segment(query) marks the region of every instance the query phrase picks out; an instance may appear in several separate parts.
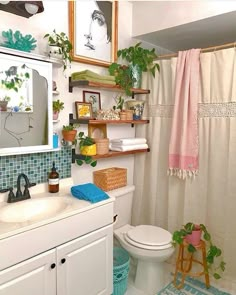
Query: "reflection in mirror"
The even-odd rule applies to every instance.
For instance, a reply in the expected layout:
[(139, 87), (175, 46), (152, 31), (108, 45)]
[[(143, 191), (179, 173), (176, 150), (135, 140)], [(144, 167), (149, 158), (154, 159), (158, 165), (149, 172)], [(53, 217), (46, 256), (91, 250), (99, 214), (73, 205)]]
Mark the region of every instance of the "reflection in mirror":
[(8, 110), (16, 112), (24, 112), (33, 111), (32, 107), (33, 105), (32, 86), (33, 80), (32, 73), (32, 69), (27, 68), (24, 64), (20, 67), (14, 66), (9, 66), (9, 64), (4, 64), (4, 62), (1, 66), (0, 77), (0, 101), (4, 101), (7, 102), (6, 108), (1, 109), (3, 112)]
[[(23, 153), (29, 153), (52, 149), (52, 128), (51, 91), (48, 90), (51, 89), (51, 64), (46, 62), (35, 60), (0, 54), (0, 138), (0, 155)], [(1, 101), (4, 97), (8, 102), (6, 110), (1, 108)]]

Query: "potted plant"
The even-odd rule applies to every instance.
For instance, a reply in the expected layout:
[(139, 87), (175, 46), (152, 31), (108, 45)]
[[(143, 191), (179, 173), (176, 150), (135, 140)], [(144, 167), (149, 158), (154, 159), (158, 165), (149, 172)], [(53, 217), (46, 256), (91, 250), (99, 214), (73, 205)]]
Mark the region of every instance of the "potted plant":
[(66, 142), (67, 141), (74, 143), (75, 139), (77, 133), (76, 126), (72, 125), (63, 125), (62, 132), (63, 138)]
[(131, 96), (132, 92), (131, 93), (131, 89), (133, 85), (136, 80), (133, 76), (132, 78), (132, 72), (130, 67), (125, 65), (123, 65), (116, 63), (112, 63), (108, 68), (110, 75), (115, 76), (115, 81), (125, 92), (128, 96)]
[(121, 49), (117, 51), (117, 56), (124, 60), (128, 61), (128, 66), (124, 66), (117, 63), (113, 63), (109, 66), (109, 70), (110, 74), (115, 76), (116, 82), (119, 85), (126, 91), (126, 94), (130, 95), (130, 90), (131, 86), (134, 88), (141, 88), (141, 80), (142, 72), (151, 72), (154, 78), (156, 70), (159, 70), (159, 64), (153, 62), (157, 57), (157, 55), (154, 48), (150, 50), (141, 47), (141, 41), (134, 46), (131, 46), (128, 48)]
[(58, 58), (62, 58), (63, 62), (63, 68), (64, 72), (66, 70), (68, 65), (70, 64), (72, 59), (71, 58), (70, 53), (72, 49), (72, 44), (69, 40), (68, 36), (63, 32), (59, 33), (58, 34), (54, 28), (53, 33), (50, 34), (48, 33), (43, 36), (48, 39), (48, 44), (50, 49), (49, 54), (51, 56), (53, 56)]
[[(176, 230), (173, 234), (172, 239), (172, 243), (174, 246), (182, 244), (185, 240), (188, 244), (187, 248), (190, 253), (194, 253), (196, 250), (195, 246), (199, 243), (201, 238), (205, 239), (206, 245), (206, 255), (207, 267), (206, 272), (212, 272), (215, 279), (220, 279), (221, 277), (219, 271), (223, 272), (225, 269), (225, 262), (221, 261), (217, 264), (216, 259), (221, 256), (222, 252), (220, 248), (213, 244), (211, 236), (204, 224), (197, 225), (191, 222), (187, 222), (180, 230)], [(197, 242), (196, 238), (196, 235), (200, 236)], [(203, 237), (201, 236), (203, 232)], [(192, 237), (193, 234), (195, 237)]]
[(3, 98), (0, 98), (0, 111), (7, 111), (7, 107), (8, 103), (10, 100), (11, 99), (10, 96), (5, 95)]
[(59, 100), (53, 101), (53, 120), (57, 120), (58, 118), (59, 112), (64, 109), (64, 102), (63, 102), (58, 99)]
[(126, 112), (124, 110), (124, 101), (125, 101), (123, 97), (120, 95), (116, 98), (115, 99), (117, 104), (114, 107), (113, 105), (113, 110), (119, 110), (119, 115), (121, 120), (126, 120)]
[(76, 142), (79, 141), (79, 147), (81, 155), (86, 156), (82, 159), (83, 158), (75, 160), (80, 167), (83, 163), (89, 164), (93, 167), (95, 167), (97, 165), (97, 161), (92, 158), (91, 156), (96, 155), (96, 144), (92, 138), (88, 136), (85, 136), (84, 132), (79, 132), (77, 139), (76, 137)]

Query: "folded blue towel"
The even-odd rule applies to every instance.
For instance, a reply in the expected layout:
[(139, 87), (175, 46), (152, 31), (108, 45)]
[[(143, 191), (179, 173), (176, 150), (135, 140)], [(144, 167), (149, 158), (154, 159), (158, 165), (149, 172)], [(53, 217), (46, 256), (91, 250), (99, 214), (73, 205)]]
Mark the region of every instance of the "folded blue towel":
[(92, 183), (85, 183), (87, 184), (79, 185), (71, 187), (71, 193), (74, 197), (84, 200), (92, 202), (90, 203), (95, 203), (100, 201), (108, 199), (109, 197), (105, 192)]

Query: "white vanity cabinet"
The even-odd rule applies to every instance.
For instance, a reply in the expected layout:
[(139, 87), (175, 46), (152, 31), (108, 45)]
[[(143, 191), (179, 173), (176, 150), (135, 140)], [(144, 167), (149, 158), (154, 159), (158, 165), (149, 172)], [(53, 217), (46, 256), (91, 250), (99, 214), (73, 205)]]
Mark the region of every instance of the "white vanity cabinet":
[(112, 252), (110, 254), (112, 242), (113, 228), (108, 227), (105, 229), (99, 230), (96, 232), (77, 239), (58, 247), (57, 250), (57, 295), (108, 295), (112, 294), (111, 284), (112, 280), (112, 263), (111, 258)]
[(56, 257), (56, 253), (55, 250), (51, 250), (15, 265), (0, 272), (0, 295), (26, 295), (30, 294), (39, 295), (51, 295), (56, 294), (56, 269), (51, 267), (55, 261)]
[(105, 201), (103, 205), (91, 205), (90, 209), (46, 224), (0, 240), (0, 295), (91, 295), (108, 295), (112, 294), (113, 286), (113, 208), (113, 201)]

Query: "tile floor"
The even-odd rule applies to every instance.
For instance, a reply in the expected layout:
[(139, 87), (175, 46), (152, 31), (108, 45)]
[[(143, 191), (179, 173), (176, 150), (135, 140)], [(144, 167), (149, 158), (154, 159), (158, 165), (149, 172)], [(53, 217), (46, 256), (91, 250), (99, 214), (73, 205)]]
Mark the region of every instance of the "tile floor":
[[(218, 288), (224, 290), (224, 291), (229, 293), (232, 295), (236, 295), (236, 282), (228, 281), (224, 279), (222, 279), (220, 280), (212, 282), (211, 280), (211, 285), (213, 285)], [(146, 294), (140, 290), (137, 290), (133, 285), (133, 281), (135, 266), (135, 264), (131, 264), (129, 277), (128, 284), (127, 293), (126, 291), (125, 295), (148, 295), (150, 294)], [(173, 280), (173, 276), (171, 273), (175, 272), (174, 271), (173, 265), (166, 263), (165, 266), (165, 282), (164, 284), (165, 286)]]

